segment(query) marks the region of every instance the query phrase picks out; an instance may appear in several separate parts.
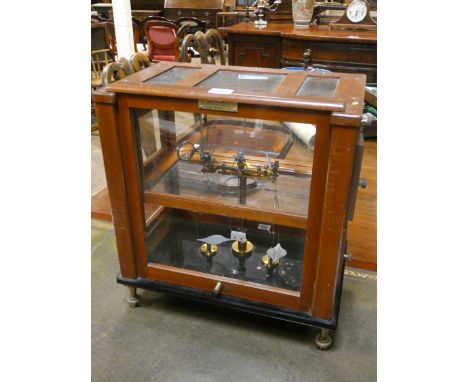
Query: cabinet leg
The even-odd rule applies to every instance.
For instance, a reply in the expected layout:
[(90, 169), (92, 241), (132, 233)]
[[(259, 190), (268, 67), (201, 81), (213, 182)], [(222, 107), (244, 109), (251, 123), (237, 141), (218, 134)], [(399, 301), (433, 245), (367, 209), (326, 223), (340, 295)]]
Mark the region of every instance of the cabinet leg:
[(315, 338), (315, 343), (317, 347), (321, 350), (326, 350), (330, 348), (332, 344), (332, 338), (330, 334), (330, 330), (328, 329), (320, 329), (320, 331)]
[(129, 306), (133, 308), (138, 306), (141, 300), (137, 293), (137, 288), (133, 286), (128, 286), (129, 294), (128, 292), (127, 301), (129, 305)]

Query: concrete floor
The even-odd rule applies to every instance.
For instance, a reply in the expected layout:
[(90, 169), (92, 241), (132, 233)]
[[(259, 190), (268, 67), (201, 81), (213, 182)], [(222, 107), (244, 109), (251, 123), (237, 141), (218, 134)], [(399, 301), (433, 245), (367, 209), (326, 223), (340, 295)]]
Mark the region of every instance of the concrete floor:
[(94, 382), (109, 381), (116, 382), (187, 381), (191, 382), (232, 381), (279, 381), (284, 382), (321, 381), (376, 381), (376, 275), (356, 272), (347, 272), (355, 276), (345, 276), (339, 329), (335, 334), (333, 347), (328, 351), (323, 352), (316, 349), (313, 341), (318, 330), (284, 322), (202, 304), (154, 292), (141, 290), (142, 304), (137, 308), (130, 308), (125, 301), (127, 288), (116, 283), (115, 278), (119, 270), (113, 230), (111, 224), (94, 221), (92, 229), (92, 378)]

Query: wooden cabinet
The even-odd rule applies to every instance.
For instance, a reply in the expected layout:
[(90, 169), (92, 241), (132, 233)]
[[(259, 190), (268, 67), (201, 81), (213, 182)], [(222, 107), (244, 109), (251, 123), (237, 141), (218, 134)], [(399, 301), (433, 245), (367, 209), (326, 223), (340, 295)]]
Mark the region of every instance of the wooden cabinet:
[[(304, 52), (310, 48), (312, 52), (312, 66), (323, 68), (333, 71), (366, 74), (368, 83), (377, 83), (377, 36), (375, 31), (359, 31), (331, 30), (326, 26), (312, 26), (307, 30), (302, 31), (289, 24), (268, 23), (267, 28), (260, 30), (255, 28), (253, 23), (240, 23), (231, 27), (219, 28), (227, 36), (229, 47), (229, 61), (231, 65), (250, 66), (258, 66), (276, 68), (302, 65)], [(253, 53), (255, 58), (249, 57), (249, 52)]]
[(164, 17), (174, 20), (180, 17), (195, 17), (206, 22), (207, 29), (214, 28), (216, 25), (216, 14), (221, 11), (223, 11), (224, 4), (224, 0), (200, 0), (196, 1), (184, 0), (165, 0), (164, 5)]
[(258, 41), (256, 41), (253, 45), (251, 36), (244, 35), (236, 36), (236, 41), (234, 46), (230, 45), (229, 56), (229, 61), (235, 63), (242, 63), (242, 66), (261, 67), (266, 67), (277, 68), (281, 67), (281, 42), (279, 38), (267, 36)]
[(337, 327), (346, 249), (347, 222), (352, 215), (353, 202), (359, 178), (360, 129), (365, 83), (364, 75), (336, 73), (331, 75), (306, 72), (161, 62), (96, 91), (93, 95), (99, 126), (109, 194), (111, 200), (120, 270), (117, 281), (129, 287), (129, 303), (133, 306), (140, 302), (135, 288), (158, 290), (222, 306), (321, 328), (316, 340), (317, 347), (327, 348), (332, 344), (329, 330)]

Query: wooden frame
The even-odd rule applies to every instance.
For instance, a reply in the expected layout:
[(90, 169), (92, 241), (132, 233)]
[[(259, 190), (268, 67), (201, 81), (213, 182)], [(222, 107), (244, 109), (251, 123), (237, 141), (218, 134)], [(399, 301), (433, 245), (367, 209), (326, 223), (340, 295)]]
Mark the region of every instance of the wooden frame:
[[(346, 241), (347, 214), (353, 183), (353, 171), (364, 97), (365, 76), (353, 74), (324, 74), (238, 67), (218, 67), (210, 65), (193, 66), (186, 64), (161, 62), (109, 85), (106, 89), (96, 91), (93, 96), (99, 121), (106, 172), (113, 213), (122, 280), (129, 285), (141, 285), (162, 283), (179, 288), (189, 288), (205, 293), (212, 291), (217, 283), (222, 283), (222, 296), (239, 299), (247, 304), (266, 304), (282, 314), (286, 312), (303, 320), (308, 317), (315, 324), (323, 322), (324, 327), (336, 326)], [(213, 100), (238, 104), (236, 116), (245, 118), (315, 123), (317, 130), (312, 172), (307, 215), (297, 217), (293, 214), (257, 210), (246, 206), (232, 206), (205, 202), (185, 196), (154, 194), (144, 191), (144, 172), (156, 169), (160, 173), (163, 167), (167, 170), (178, 159), (168, 150), (142, 161), (139, 134), (132, 121), (132, 109), (157, 109), (170, 122), (174, 111), (182, 111), (201, 115), (207, 111), (199, 107), (199, 100)], [(148, 263), (145, 235), (146, 227), (152, 226), (155, 218), (172, 208), (211, 213), (279, 224), (305, 230), (305, 247), (300, 292), (160, 264)], [(262, 74), (284, 74), (282, 82), (268, 95), (237, 91), (224, 95), (210, 93), (209, 89), (195, 86), (220, 70)], [(338, 84), (332, 96), (297, 96), (296, 92), (307, 77), (338, 79)], [(184, 79), (170, 85), (158, 85), (146, 81), (175, 67), (188, 67), (196, 69)], [(163, 147), (174, 148), (177, 143), (174, 131), (161, 138)], [(210, 110), (213, 115), (233, 115), (226, 111)], [(145, 216), (145, 204), (152, 206), (150, 216)]]

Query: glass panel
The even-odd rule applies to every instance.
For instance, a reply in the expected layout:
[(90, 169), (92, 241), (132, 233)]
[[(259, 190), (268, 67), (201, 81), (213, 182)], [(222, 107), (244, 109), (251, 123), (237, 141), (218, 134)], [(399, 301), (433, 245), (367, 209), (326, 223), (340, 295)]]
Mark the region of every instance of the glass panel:
[(157, 110), (150, 111), (136, 110), (135, 114), (138, 118), (142, 158), (144, 191), (154, 194), (168, 194), (195, 198), (201, 201), (226, 205), (243, 205), (255, 208), (302, 216), (307, 216), (315, 132), (314, 125), (284, 122), (268, 121)]
[(154, 84), (174, 84), (179, 81), (184, 79), (191, 75), (195, 70), (198, 70), (198, 68), (178, 67), (173, 67), (173, 68), (156, 76), (149, 79), (145, 81), (145, 83)]
[[(148, 259), (150, 263), (162, 264), (195, 271), (254, 282), (296, 291), (300, 291), (305, 236), (304, 231), (281, 226), (270, 226), (263, 224), (221, 216), (198, 213), (174, 209), (166, 209), (158, 218), (152, 229), (147, 237)], [(234, 240), (230, 240), (232, 231), (245, 233), (246, 238), (252, 247), (251, 252), (237, 252)], [(287, 252), (285, 256), (274, 262), (268, 259), (267, 251), (279, 245)], [(219, 235), (217, 244), (212, 244), (210, 249), (204, 240), (212, 240), (213, 235)]]
[(284, 78), (287, 75), (281, 74), (270, 74), (255, 72), (241, 72), (224, 70), (220, 70), (197, 85), (195, 87), (230, 89), (236, 91), (244, 91), (258, 93), (272, 93)]
[[(148, 262), (163, 264), (295, 290), (299, 290), (305, 237), (304, 226), (308, 211), (315, 133), (315, 126), (308, 124), (261, 120), (226, 116), (157, 110), (131, 109), (140, 158), (140, 171), (145, 204)], [(268, 215), (258, 219), (252, 209)], [(283, 249), (287, 251), (280, 260), (274, 257), (283, 253)], [(237, 242), (237, 253), (231, 246)], [(214, 245), (218, 248), (210, 255)], [(204, 212), (207, 206), (214, 208)]]
[(326, 98), (330, 98), (334, 96), (337, 85), (338, 85), (339, 79), (333, 78), (326, 78), (310, 76), (306, 78), (297, 92), (296, 95), (301, 96), (317, 96)]

